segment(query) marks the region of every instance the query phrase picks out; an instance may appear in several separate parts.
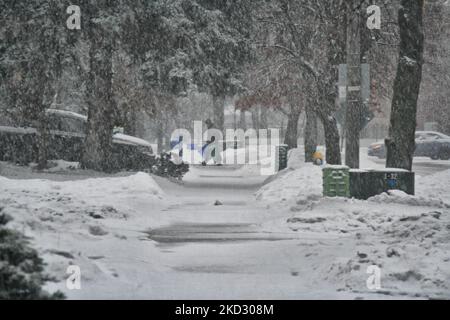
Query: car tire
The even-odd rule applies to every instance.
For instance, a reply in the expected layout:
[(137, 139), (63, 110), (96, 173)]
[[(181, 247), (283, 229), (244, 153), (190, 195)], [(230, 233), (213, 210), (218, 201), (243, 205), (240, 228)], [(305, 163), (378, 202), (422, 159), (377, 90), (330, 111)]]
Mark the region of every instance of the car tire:
[(433, 160), (439, 160), (440, 159), (440, 155), (436, 154), (433, 155), (429, 157)]
[(440, 154), (439, 158), (442, 160), (450, 160), (450, 150), (444, 150), (440, 152)]

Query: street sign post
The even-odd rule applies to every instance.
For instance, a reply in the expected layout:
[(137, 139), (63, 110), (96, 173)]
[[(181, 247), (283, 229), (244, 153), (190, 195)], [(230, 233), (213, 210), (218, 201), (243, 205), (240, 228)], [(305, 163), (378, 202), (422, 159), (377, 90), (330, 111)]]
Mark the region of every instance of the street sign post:
[[(361, 130), (372, 120), (373, 116), (370, 111), (369, 108), (371, 90), (370, 73), (370, 65), (366, 63), (361, 65), (361, 86), (358, 90), (360, 89), (361, 93), (362, 108), (360, 118), (360, 126)], [(347, 64), (339, 64), (338, 88), (338, 92), (339, 102), (340, 107), (336, 119), (340, 122), (341, 126), (345, 128), (345, 118), (347, 102)], [(348, 87), (349, 91), (351, 91), (353, 87)]]

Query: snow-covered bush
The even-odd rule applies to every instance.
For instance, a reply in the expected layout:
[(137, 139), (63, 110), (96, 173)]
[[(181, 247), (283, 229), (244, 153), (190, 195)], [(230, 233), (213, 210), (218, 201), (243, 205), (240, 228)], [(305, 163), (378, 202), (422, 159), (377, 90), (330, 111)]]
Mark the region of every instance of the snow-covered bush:
[(19, 232), (4, 227), (12, 218), (4, 213), (1, 213), (2, 209), (0, 207), (0, 299), (63, 299), (64, 295), (60, 292), (50, 294), (42, 289), (43, 284), (50, 279), (43, 273), (44, 264), (37, 251), (30, 247), (27, 238)]
[(161, 155), (155, 160), (155, 164), (152, 166), (151, 171), (153, 174), (164, 177), (171, 177), (176, 179), (181, 180), (185, 174), (189, 171), (189, 164), (183, 163), (178, 165), (174, 163), (171, 159), (171, 155), (167, 153)]

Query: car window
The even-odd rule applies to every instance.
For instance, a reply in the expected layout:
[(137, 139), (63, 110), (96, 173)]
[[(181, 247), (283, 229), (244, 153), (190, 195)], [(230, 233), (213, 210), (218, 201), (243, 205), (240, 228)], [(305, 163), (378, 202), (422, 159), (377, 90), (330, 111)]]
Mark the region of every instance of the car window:
[(416, 133), (416, 140), (422, 141), (426, 139), (425, 134), (420, 133)]
[(432, 133), (427, 133), (426, 136), (426, 140), (435, 140), (440, 139), (439, 135)]
[(434, 134), (438, 137), (436, 138), (440, 140), (443, 139), (448, 139), (449, 137), (443, 134), (438, 133)]
[(84, 134), (86, 129), (86, 125), (84, 121), (78, 119), (68, 118), (64, 118), (62, 119), (63, 127), (63, 131), (74, 133), (82, 133)]
[(79, 119), (76, 119), (68, 117), (64, 117), (60, 115), (49, 115), (48, 121), (49, 129), (54, 131), (58, 131), (74, 133), (80, 133), (84, 134), (86, 131), (86, 124), (83, 120)]
[(50, 130), (58, 131), (62, 131), (63, 124), (62, 123), (61, 118), (54, 115), (49, 115), (48, 118), (48, 126)]

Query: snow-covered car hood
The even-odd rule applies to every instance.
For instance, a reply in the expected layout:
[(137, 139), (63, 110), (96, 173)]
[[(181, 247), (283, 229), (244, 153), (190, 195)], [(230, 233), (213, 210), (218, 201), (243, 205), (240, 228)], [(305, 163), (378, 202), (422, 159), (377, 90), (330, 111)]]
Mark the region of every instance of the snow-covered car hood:
[(375, 147), (384, 146), (384, 142), (376, 142), (369, 145), (370, 149), (371, 148)]
[(62, 116), (74, 119), (80, 120), (84, 122), (87, 122), (88, 118), (87, 116), (83, 115), (70, 111), (63, 110), (57, 109), (53, 109), (49, 108), (51, 109), (46, 109), (46, 114), (51, 114), (59, 116)]
[(120, 133), (115, 133), (113, 136), (113, 141), (117, 143), (129, 144), (139, 146), (148, 147), (152, 148), (152, 146), (148, 141), (132, 136)]

